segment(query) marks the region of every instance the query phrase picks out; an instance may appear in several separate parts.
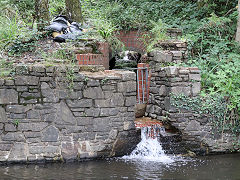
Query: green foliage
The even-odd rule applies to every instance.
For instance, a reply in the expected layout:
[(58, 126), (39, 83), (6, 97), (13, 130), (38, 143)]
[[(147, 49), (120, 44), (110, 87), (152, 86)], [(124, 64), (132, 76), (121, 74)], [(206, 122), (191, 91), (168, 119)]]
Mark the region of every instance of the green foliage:
[(49, 9), (51, 17), (52, 18), (53, 18), (60, 14), (65, 14), (66, 10), (65, 5), (65, 0), (49, 0)]
[(168, 39), (167, 32), (167, 24), (163, 23), (164, 22), (160, 19), (156, 22), (150, 20), (151, 26), (150, 33), (148, 34), (144, 34), (144, 41), (147, 48), (147, 52), (150, 52), (157, 47), (154, 46), (160, 41), (162, 41)]
[(226, 17), (219, 17), (212, 13), (210, 17), (206, 18), (201, 22), (201, 26), (192, 34), (187, 35), (190, 40), (189, 43), (190, 59), (188, 65), (192, 66), (196, 66), (200, 68), (202, 75), (202, 82), (203, 94), (207, 94), (214, 95), (218, 94), (222, 96), (220, 97), (225, 97), (227, 105), (227, 113), (229, 117), (235, 119), (239, 122), (240, 106), (240, 81), (239, 83), (240, 75), (240, 65), (239, 61), (240, 57), (239, 45), (234, 41), (234, 36), (236, 29), (236, 12), (233, 12), (232, 14)]
[(114, 54), (121, 51), (125, 48), (123, 43), (117, 38), (116, 34), (118, 29), (112, 22), (105, 19), (97, 18), (94, 19), (93, 20), (92, 19), (95, 32), (95, 37), (100, 40), (102, 39), (103, 40), (109, 43), (110, 46), (112, 50), (113, 55)]
[(19, 16), (19, 20), (20, 18), (25, 23), (29, 23), (33, 21), (34, 13), (34, 1), (30, 0), (20, 0), (22, 1), (16, 0), (2, 0), (0, 3), (0, 15), (3, 16), (7, 17), (10, 19), (14, 18), (17, 14)]
[(117, 29), (112, 23), (103, 19), (96, 19), (92, 20), (94, 21), (94, 27), (101, 37), (106, 40), (111, 36), (112, 36)]
[(131, 0), (125, 1), (119, 0), (115, 1), (103, 0), (94, 0), (90, 1), (86, 0), (83, 2), (84, 6), (83, 11), (86, 18), (92, 15), (97, 15), (109, 20), (115, 24), (121, 29), (126, 29), (124, 30), (133, 29), (147, 29), (151, 28), (150, 20), (157, 22), (160, 18), (166, 23), (173, 27), (177, 27), (185, 22), (186, 26), (188, 25), (188, 21), (195, 18), (199, 20), (207, 13), (208, 8), (199, 8), (197, 3), (194, 3), (190, 1), (176, 0), (163, 0), (159, 1), (147, 0), (137, 0), (139, 1)]
[(192, 112), (203, 116), (207, 116), (208, 118), (219, 132), (223, 133), (225, 131), (230, 131), (234, 133), (235, 134), (239, 134), (240, 132), (240, 124), (236, 116), (232, 116), (231, 112), (229, 110), (227, 99), (221, 94), (217, 94), (213, 95), (199, 96), (192, 98), (193, 97), (188, 97), (184, 95), (171, 95), (171, 105), (172, 105), (177, 108), (180, 112), (183, 110), (187, 110)]
[(12, 74), (14, 70), (13, 63), (8, 61), (4, 59), (0, 59), (0, 77), (9, 77), (11, 74), (12, 76)]

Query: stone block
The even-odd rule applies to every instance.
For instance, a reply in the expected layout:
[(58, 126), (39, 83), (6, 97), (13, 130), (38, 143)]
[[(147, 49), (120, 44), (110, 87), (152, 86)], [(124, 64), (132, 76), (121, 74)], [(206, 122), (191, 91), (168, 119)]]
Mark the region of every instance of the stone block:
[(116, 129), (112, 129), (109, 134), (109, 139), (113, 139), (112, 140), (116, 139), (118, 134), (118, 130)]
[(0, 79), (0, 86), (3, 86), (4, 84), (4, 79)]
[(82, 82), (75, 82), (73, 85), (73, 89), (76, 90), (82, 90), (84, 87), (84, 83)]
[(12, 119), (22, 119), (26, 118), (26, 114), (20, 114), (10, 113), (9, 118)]
[(166, 96), (167, 94), (166, 86), (165, 85), (161, 85), (163, 86), (160, 86), (158, 93), (158, 95), (162, 96)]
[(59, 99), (54, 90), (51, 88), (50, 87), (46, 82), (42, 82), (41, 85), (41, 92), (43, 97), (45, 97), (44, 100), (44, 102), (58, 102), (59, 100)]
[(4, 122), (3, 123), (7, 121), (7, 117), (6, 114), (5, 109), (0, 106), (0, 122)]
[(190, 67), (189, 69), (191, 73), (196, 74), (194, 73), (199, 74), (200, 74), (201, 71), (196, 67)]
[(91, 117), (98, 117), (100, 113), (100, 108), (89, 108), (85, 110), (85, 112), (86, 116)]
[(51, 113), (49, 114), (43, 114), (41, 118), (44, 122), (52, 123), (53, 122), (57, 121), (57, 117), (56, 113)]
[(117, 74), (121, 74), (123, 82), (124, 81), (135, 81), (136, 79), (136, 73), (135, 72), (125, 71), (120, 71), (118, 72), (117, 73)]
[(170, 52), (174, 55), (172, 56), (182, 57), (183, 56), (183, 52), (179, 51), (172, 51)]
[(57, 124), (76, 124), (76, 120), (71, 111), (67, 105), (64, 101), (61, 101), (57, 106), (57, 111), (56, 115), (57, 114), (55, 122)]
[(33, 107), (30, 105), (25, 106), (21, 105), (7, 105), (6, 107), (6, 111), (12, 113), (18, 113), (16, 114), (20, 113), (18, 114), (25, 113), (31, 109)]
[(58, 140), (59, 134), (59, 130), (55, 127), (52, 125), (48, 127), (42, 131), (42, 137), (41, 141), (44, 142), (57, 142)]
[(110, 130), (110, 126), (111, 122), (109, 118), (105, 117), (103, 118), (94, 118), (93, 121), (93, 131), (96, 132), (109, 132)]
[(41, 137), (42, 134), (39, 132), (34, 132), (28, 131), (30, 132), (25, 132), (23, 133), (26, 138), (34, 138)]
[(73, 115), (76, 117), (81, 117), (86, 116), (85, 112), (73, 112)]
[(115, 108), (101, 108), (100, 112), (100, 116), (104, 116), (108, 117), (111, 116), (115, 116), (119, 113), (119, 109)]
[(20, 142), (24, 142), (25, 140), (24, 134), (20, 132), (9, 132), (1, 138), (3, 139), (1, 140), (6, 141), (13, 141)]
[(29, 149), (29, 153), (32, 154), (43, 154), (45, 155), (50, 154), (54, 154), (59, 155), (60, 153), (60, 148), (57, 146), (30, 146)]
[(61, 147), (61, 154), (65, 160), (73, 159), (73, 160), (77, 159), (78, 153), (79, 143), (77, 142), (62, 142)]
[(41, 97), (40, 92), (36, 93), (25, 92), (21, 93), (21, 97), (22, 97), (27, 100), (32, 99), (36, 99)]
[(84, 74), (78, 74), (80, 73), (76, 74), (75, 73), (74, 82), (83, 82), (85, 78), (86, 78)]
[(91, 79), (90, 78), (87, 82), (87, 86), (92, 87), (100, 86), (100, 84), (99, 80)]
[(48, 123), (44, 122), (40, 122), (28, 123), (24, 123), (20, 122), (18, 126), (18, 130), (21, 131), (34, 131), (38, 132), (41, 131), (48, 126)]
[(37, 110), (31, 110), (27, 112), (27, 119), (36, 119), (40, 120), (41, 119), (41, 115), (39, 111)]
[(34, 104), (38, 103), (38, 99), (27, 99), (27, 100), (24, 98), (20, 98), (20, 104)]
[(133, 129), (135, 129), (135, 125), (133, 121), (125, 121), (123, 126), (123, 130), (127, 131)]
[(37, 143), (41, 142), (41, 139), (39, 138), (27, 138), (26, 141), (28, 144)]
[(131, 97), (126, 97), (125, 104), (125, 106), (129, 107), (130, 106), (135, 106), (136, 102), (136, 96), (129, 96)]
[(13, 124), (5, 124), (5, 131), (8, 132), (13, 132), (17, 131), (16, 126)]
[(114, 93), (109, 100), (111, 101), (109, 102), (112, 107), (120, 106), (124, 106), (124, 95), (123, 97), (122, 93)]
[(39, 81), (39, 77), (33, 76), (16, 76), (14, 80), (15, 80), (15, 85), (38, 85)]
[(178, 67), (174, 66), (170, 66), (170, 67), (165, 68), (166, 74), (168, 76), (174, 76), (178, 75)]
[(102, 88), (103, 91), (110, 91), (115, 92), (116, 90), (116, 86), (114, 85), (103, 85)]
[(92, 125), (93, 123), (93, 117), (78, 117), (76, 118), (77, 122), (78, 127), (79, 126)]
[(125, 82), (121, 82), (117, 84), (117, 88), (118, 92), (124, 92), (122, 93), (131, 92), (136, 92), (136, 81), (129, 81)]
[(138, 119), (138, 117), (143, 117), (145, 115), (147, 104), (136, 104), (135, 107), (135, 115)]
[(179, 70), (179, 74), (189, 74), (189, 72), (190, 72), (188, 68), (182, 68), (182, 66)]
[(178, 87), (171, 87), (171, 89), (170, 89), (172, 94), (176, 95), (180, 95), (183, 94), (187, 96), (190, 96), (191, 94), (191, 88), (189, 87), (180, 87), (176, 86)]
[(66, 126), (66, 129), (68, 134), (75, 133), (81, 133), (85, 131), (85, 126), (68, 126), (70, 125)]
[(185, 131), (200, 131), (201, 130), (201, 126), (199, 122), (195, 120), (191, 120), (193, 121), (190, 121), (187, 125), (185, 129)]
[(26, 161), (27, 159), (28, 149), (28, 145), (25, 143), (15, 143), (12, 148), (8, 157), (8, 161)]
[(68, 100), (66, 101), (69, 107), (74, 108), (82, 108), (86, 107), (84, 108), (92, 107), (92, 99), (83, 99), (79, 100)]
[(74, 133), (73, 136), (73, 140), (76, 141), (82, 141), (89, 140), (87, 141), (91, 140), (94, 140), (95, 138), (96, 133), (94, 132), (84, 132), (82, 133)]
[(173, 83), (176, 82), (181, 82), (182, 80), (182, 78), (178, 77), (172, 77), (174, 78), (169, 78), (169, 82)]
[(156, 50), (155, 52), (154, 50), (154, 55), (153, 60), (157, 62), (172, 62), (172, 60), (173, 56), (171, 52), (167, 51), (162, 51)]
[(199, 74), (189, 74), (189, 79), (195, 81), (201, 81), (201, 75)]
[(48, 82), (53, 81), (53, 78), (51, 77), (40, 77), (40, 82)]
[(196, 96), (200, 93), (201, 89), (201, 83), (199, 82), (194, 82), (196, 83), (192, 83), (192, 95), (195, 96)]
[(104, 94), (101, 88), (99, 87), (90, 87), (88, 88), (83, 90), (83, 95), (85, 98), (98, 99), (102, 99), (104, 98)]
[(33, 73), (34, 72), (41, 73), (45, 73), (45, 67), (42, 65), (34, 65), (32, 68)]
[(5, 151), (10, 151), (13, 145), (13, 143), (9, 142), (3, 143), (5, 142), (1, 142), (0, 145), (0, 152)]
[(18, 95), (17, 91), (16, 91), (13, 89), (0, 89), (0, 104), (17, 104), (18, 102)]
[(153, 109), (155, 109), (153, 104), (148, 104), (146, 107), (146, 112), (149, 113), (154, 113), (155, 110)]
[(112, 107), (113, 106), (109, 103), (111, 102), (110, 99), (106, 99), (102, 100), (94, 100), (95, 107), (101, 108), (100, 107), (104, 108), (108, 107)]
[(151, 93), (157, 94), (159, 89), (158, 87), (154, 87), (150, 86), (150, 88), (149, 88)]
[(5, 80), (5, 85), (8, 86), (13, 86), (14, 85), (14, 81), (12, 80)]

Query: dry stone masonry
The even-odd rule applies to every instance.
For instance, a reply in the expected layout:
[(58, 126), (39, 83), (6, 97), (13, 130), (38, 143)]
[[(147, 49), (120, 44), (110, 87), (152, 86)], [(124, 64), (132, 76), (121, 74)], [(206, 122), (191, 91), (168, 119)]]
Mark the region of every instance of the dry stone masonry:
[(17, 162), (21, 161), (26, 162), (36, 161), (75, 160), (85, 158), (90, 158), (107, 157), (117, 155), (122, 155), (130, 151), (133, 146), (137, 141), (134, 124), (135, 115), (134, 110), (136, 99), (136, 78), (135, 73), (126, 71), (110, 72), (82, 72), (77, 68), (73, 68), (74, 73), (72, 75), (68, 73), (69, 67), (33, 65), (35, 66), (17, 66), (14, 76), (0, 80), (0, 161), (5, 162)]

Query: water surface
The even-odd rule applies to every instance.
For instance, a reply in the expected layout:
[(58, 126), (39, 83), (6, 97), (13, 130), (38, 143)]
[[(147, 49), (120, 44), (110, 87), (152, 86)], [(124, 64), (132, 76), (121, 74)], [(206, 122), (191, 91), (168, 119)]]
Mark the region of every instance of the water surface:
[(188, 180), (186, 179), (195, 180), (218, 180), (216, 179), (225, 180), (236, 180), (240, 179), (240, 154), (230, 154), (228, 155), (219, 155), (200, 157), (192, 159), (180, 159), (171, 163), (166, 163), (150, 161), (130, 160), (126, 160), (119, 158), (104, 160), (69, 163), (42, 164), (34, 165), (8, 165), (0, 166), (0, 179), (67, 179), (65, 180), (74, 179), (173, 179)]

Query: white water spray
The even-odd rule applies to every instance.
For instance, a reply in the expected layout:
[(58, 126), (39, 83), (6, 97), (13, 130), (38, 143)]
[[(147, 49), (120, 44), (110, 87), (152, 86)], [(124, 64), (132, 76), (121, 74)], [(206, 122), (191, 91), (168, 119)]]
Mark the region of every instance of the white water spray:
[(158, 140), (157, 136), (159, 136), (159, 134), (165, 134), (165, 129), (162, 127), (158, 127), (154, 126), (156, 127), (142, 127), (141, 130), (141, 141), (137, 146), (132, 152), (129, 156), (123, 156), (123, 159), (132, 160), (151, 161), (155, 161), (159, 162), (166, 163), (166, 164), (174, 162), (173, 158), (170, 157), (165, 154), (159, 141)]

